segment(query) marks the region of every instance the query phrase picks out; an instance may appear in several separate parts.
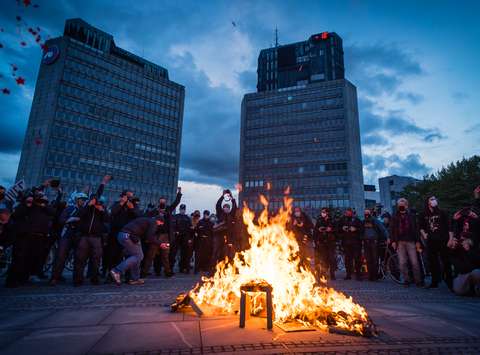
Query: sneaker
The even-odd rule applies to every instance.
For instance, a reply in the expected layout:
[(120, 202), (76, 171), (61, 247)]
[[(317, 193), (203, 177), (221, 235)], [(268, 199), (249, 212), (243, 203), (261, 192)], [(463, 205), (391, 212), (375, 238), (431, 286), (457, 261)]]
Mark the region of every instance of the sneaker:
[(112, 278), (119, 287), (121, 284), (121, 277), (120, 273), (119, 273), (112, 269), (110, 272), (110, 274)]
[(137, 280), (131, 280), (127, 283), (130, 285), (144, 285), (145, 281), (143, 279), (139, 279)]

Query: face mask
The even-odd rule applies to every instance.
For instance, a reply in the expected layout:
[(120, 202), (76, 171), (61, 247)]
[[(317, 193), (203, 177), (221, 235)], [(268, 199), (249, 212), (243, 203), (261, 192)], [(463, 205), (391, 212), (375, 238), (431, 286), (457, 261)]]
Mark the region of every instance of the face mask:
[(300, 217), (301, 216), (301, 212), (296, 212), (294, 213), (295, 217)]
[(406, 207), (404, 206), (398, 206), (398, 210), (401, 212), (404, 212), (406, 209)]
[(159, 206), (160, 209), (165, 209), (166, 208), (166, 204), (164, 203), (160, 203)]
[(433, 209), (434, 208), (438, 206), (438, 201), (436, 199), (432, 199), (431, 201), (430, 199), (430, 205)]

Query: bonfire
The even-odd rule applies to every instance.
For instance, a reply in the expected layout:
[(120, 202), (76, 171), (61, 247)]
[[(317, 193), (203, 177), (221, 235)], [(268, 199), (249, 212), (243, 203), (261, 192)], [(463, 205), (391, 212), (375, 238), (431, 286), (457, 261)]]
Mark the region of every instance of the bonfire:
[[(215, 274), (211, 277), (203, 277), (201, 282), (188, 295), (198, 307), (212, 307), (226, 313), (238, 313), (241, 295), (240, 290), (242, 285), (254, 283), (268, 283), (273, 289), (273, 299), (274, 319), (277, 324), (295, 322), (306, 327), (315, 327), (327, 330), (333, 328), (368, 336), (374, 332), (374, 326), (369, 318), (365, 308), (354, 302), (352, 298), (327, 286), (326, 279), (322, 278), (319, 283), (312, 271), (302, 266), (299, 256), (299, 246), (293, 234), (287, 229), (292, 207), (292, 199), (287, 196), (284, 199), (284, 205), (274, 217), (268, 215), (268, 202), (265, 197), (259, 196), (264, 208), (256, 223), (254, 223), (255, 214), (244, 205), (243, 220), (247, 227), (250, 238), (250, 249), (236, 253), (232, 261), (227, 259), (217, 264)], [(253, 314), (259, 314), (265, 307), (264, 294), (257, 294), (250, 298), (250, 309)]]

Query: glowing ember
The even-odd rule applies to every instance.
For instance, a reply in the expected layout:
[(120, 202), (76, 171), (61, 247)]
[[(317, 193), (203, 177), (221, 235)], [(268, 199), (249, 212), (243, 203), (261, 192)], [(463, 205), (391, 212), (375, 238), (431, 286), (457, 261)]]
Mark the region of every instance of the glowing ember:
[[(312, 272), (300, 266), (299, 247), (294, 236), (286, 227), (290, 218), (292, 202), (291, 198), (285, 197), (283, 206), (275, 216), (268, 218), (268, 201), (261, 195), (261, 201), (265, 208), (258, 220), (258, 224), (254, 223), (254, 213), (244, 206), (243, 219), (250, 235), (250, 249), (237, 253), (232, 261), (223, 261), (218, 264), (214, 276), (209, 278), (203, 276), (201, 284), (191, 291), (190, 295), (197, 305), (208, 305), (217, 307), (227, 313), (239, 312), (240, 286), (252, 282), (268, 282), (273, 288), (274, 321), (283, 323), (295, 320), (307, 326), (314, 326), (326, 329), (331, 326), (365, 335), (370, 332), (371, 322), (364, 308), (353, 302), (352, 298), (323, 285), (318, 285)], [(252, 298), (251, 308), (255, 314), (265, 308), (265, 302), (260, 294)]]

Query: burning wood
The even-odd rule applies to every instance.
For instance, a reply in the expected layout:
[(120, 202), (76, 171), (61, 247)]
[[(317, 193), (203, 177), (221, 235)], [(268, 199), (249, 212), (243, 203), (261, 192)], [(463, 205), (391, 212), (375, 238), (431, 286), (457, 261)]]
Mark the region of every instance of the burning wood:
[[(187, 294), (200, 310), (206, 305), (217, 307), (228, 313), (238, 313), (240, 308), (241, 288), (247, 285), (260, 285), (264, 283), (272, 288), (274, 319), (276, 323), (300, 322), (307, 327), (316, 327), (332, 331), (347, 331), (348, 333), (369, 336), (375, 334), (375, 327), (364, 308), (342, 293), (328, 287), (318, 285), (312, 272), (302, 266), (298, 255), (299, 247), (293, 235), (286, 227), (290, 217), (292, 202), (291, 198), (285, 197), (284, 205), (275, 216), (268, 218), (268, 201), (261, 195), (261, 200), (265, 207), (259, 219), (258, 224), (254, 223), (254, 213), (244, 206), (243, 218), (250, 236), (250, 249), (237, 253), (232, 261), (222, 261), (217, 265), (215, 274), (211, 278), (203, 277), (202, 282)], [(261, 292), (250, 298), (250, 308), (254, 314), (266, 309), (265, 294)]]

